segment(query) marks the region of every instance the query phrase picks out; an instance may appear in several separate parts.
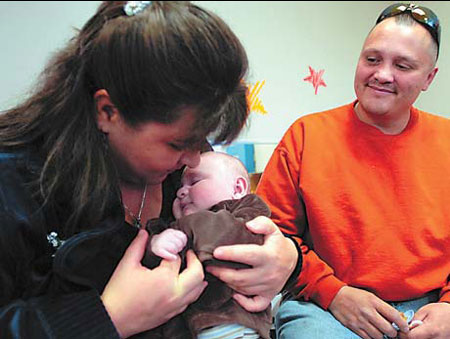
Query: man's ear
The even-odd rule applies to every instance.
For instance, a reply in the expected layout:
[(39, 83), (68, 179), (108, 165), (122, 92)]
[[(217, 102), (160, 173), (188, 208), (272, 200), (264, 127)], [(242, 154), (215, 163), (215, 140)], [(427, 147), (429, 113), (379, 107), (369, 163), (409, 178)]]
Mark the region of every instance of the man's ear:
[(434, 68), (428, 75), (426, 82), (422, 88), (422, 91), (426, 91), (432, 82), (435, 77), (436, 73), (438, 72), (438, 68)]
[(108, 134), (112, 125), (116, 123), (120, 118), (119, 112), (112, 102), (108, 93), (105, 89), (100, 89), (95, 92), (94, 97), (97, 113), (97, 126), (99, 130), (106, 134)]
[(240, 176), (238, 177), (237, 178), (234, 187), (233, 198), (235, 199), (239, 199), (247, 195), (249, 185), (247, 181), (244, 177)]

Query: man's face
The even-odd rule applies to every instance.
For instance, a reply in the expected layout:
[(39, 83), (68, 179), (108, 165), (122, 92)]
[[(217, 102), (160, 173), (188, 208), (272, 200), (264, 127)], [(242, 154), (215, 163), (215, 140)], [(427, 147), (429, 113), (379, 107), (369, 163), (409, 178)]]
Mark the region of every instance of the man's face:
[(357, 66), (354, 83), (355, 92), (362, 109), (362, 113), (374, 117), (386, 115), (393, 118), (408, 114), (411, 106), (417, 98), (421, 91), (425, 91), (432, 81), (438, 69), (434, 67), (435, 59), (432, 38), (427, 30), (418, 23), (411, 26), (398, 25), (393, 18), (388, 18), (380, 23), (374, 28), (365, 41)]

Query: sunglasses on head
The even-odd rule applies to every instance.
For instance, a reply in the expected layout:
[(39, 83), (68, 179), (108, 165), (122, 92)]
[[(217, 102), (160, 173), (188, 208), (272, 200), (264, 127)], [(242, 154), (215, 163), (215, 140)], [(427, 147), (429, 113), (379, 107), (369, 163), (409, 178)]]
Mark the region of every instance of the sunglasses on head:
[(409, 13), (413, 19), (427, 29), (430, 33), (436, 43), (439, 51), (440, 40), (441, 28), (438, 17), (434, 12), (429, 9), (425, 7), (413, 4), (406, 4), (398, 3), (392, 5), (388, 7), (381, 13), (376, 22), (376, 25), (387, 18), (392, 17), (399, 15), (403, 13)]

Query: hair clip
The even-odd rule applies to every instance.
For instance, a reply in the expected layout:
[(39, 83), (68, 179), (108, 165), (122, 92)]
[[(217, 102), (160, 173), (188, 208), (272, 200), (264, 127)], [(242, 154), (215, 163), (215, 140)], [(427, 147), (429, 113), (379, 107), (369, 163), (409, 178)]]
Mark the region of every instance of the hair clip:
[(127, 1), (123, 8), (126, 15), (129, 16), (133, 16), (139, 13), (149, 6), (150, 4), (151, 6), (152, 1)]

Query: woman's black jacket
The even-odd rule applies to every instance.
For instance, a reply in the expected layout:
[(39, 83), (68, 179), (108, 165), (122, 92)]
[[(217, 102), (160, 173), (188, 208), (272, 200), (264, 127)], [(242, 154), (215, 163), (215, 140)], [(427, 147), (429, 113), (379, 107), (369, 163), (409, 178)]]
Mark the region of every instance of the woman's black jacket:
[[(29, 186), (38, 177), (39, 163), (30, 152), (0, 152), (0, 338), (58, 338), (67, 338), (110, 339), (119, 337), (100, 299), (100, 295), (128, 245), (137, 234), (137, 230), (124, 223), (123, 212), (119, 202), (118, 213), (90, 230), (82, 232), (64, 241), (62, 245), (54, 231), (58, 229), (58, 218), (43, 210), (40, 203), (33, 199)], [(171, 214), (171, 206), (180, 175), (176, 173), (164, 181), (162, 216)], [(58, 284), (60, 277), (64, 279), (65, 284)]]

